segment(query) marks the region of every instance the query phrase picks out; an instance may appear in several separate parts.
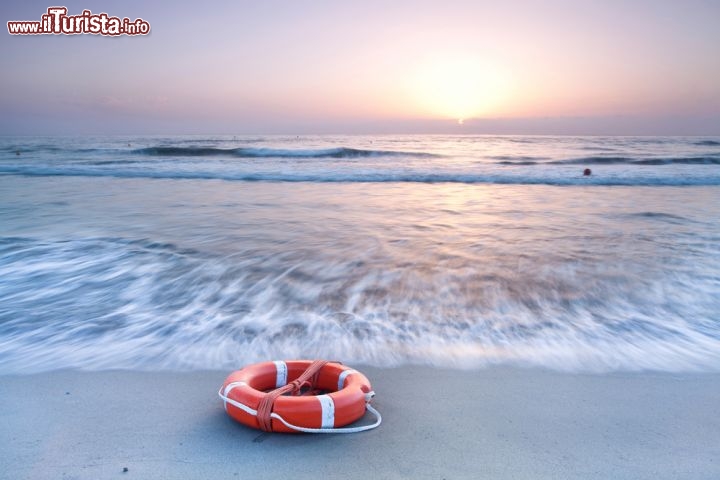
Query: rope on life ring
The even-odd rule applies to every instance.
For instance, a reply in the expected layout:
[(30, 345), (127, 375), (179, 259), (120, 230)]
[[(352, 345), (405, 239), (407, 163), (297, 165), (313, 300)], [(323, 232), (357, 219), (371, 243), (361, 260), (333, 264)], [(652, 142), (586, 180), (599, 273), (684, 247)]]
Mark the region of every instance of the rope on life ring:
[[(357, 433), (375, 428), (382, 423), (381, 414), (369, 404), (375, 394), (368, 380), (362, 373), (336, 362), (297, 360), (265, 362), (248, 366), (229, 375), (218, 393), (229, 416), (244, 425), (266, 431), (317, 433)], [(363, 417), (367, 410), (376, 417), (375, 423), (354, 427), (344, 427)]]

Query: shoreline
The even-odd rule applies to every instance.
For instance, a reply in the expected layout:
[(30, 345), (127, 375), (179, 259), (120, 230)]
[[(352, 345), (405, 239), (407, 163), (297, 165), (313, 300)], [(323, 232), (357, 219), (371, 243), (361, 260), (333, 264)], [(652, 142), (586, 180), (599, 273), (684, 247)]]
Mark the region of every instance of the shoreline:
[(112, 371), (96, 372), (62, 371), (25, 375), (0, 375), (0, 465), (0, 478), (27, 479), (62, 478), (277, 478), (284, 475), (299, 478), (344, 476), (350, 478), (526, 478), (720, 478), (720, 408), (720, 373), (638, 373), (576, 374), (501, 366), (469, 371), (409, 366), (385, 369), (354, 366), (367, 375), (378, 395), (373, 403), (383, 416), (383, 424), (373, 431), (348, 435), (307, 435), (267, 434), (235, 423), (225, 413), (216, 391), (230, 371), (168, 372)]

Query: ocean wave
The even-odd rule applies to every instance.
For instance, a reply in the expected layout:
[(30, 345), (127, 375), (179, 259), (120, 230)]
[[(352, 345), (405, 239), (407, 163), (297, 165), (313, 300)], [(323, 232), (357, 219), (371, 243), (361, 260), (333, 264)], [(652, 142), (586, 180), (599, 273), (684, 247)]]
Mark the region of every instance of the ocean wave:
[(100, 152), (115, 152), (119, 150), (116, 148), (87, 148), (85, 147), (79, 148), (75, 146), (71, 147), (59, 145), (47, 144), (33, 144), (29, 145), (21, 144), (13, 145), (0, 147), (0, 152), (3, 152), (13, 154), (44, 153), (61, 154), (66, 153), (75, 154), (79, 153), (84, 154)]
[(654, 177), (632, 176), (600, 176), (564, 175), (532, 172), (526, 175), (483, 174), (463, 173), (416, 173), (377, 171), (343, 172), (339, 171), (319, 172), (250, 172), (209, 171), (189, 170), (185, 171), (171, 170), (154, 170), (141, 168), (115, 169), (71, 167), (56, 168), (50, 167), (0, 166), (0, 175), (79, 177), (97, 177), (134, 178), (177, 180), (216, 180), (254, 182), (361, 183), (443, 183), (529, 185), (580, 186), (709, 186), (720, 185), (720, 176), (668, 176)]
[(625, 164), (629, 164), (633, 163), (635, 159), (621, 156), (591, 156), (589, 157), (584, 157), (562, 160), (557, 160), (549, 162), (549, 164), (560, 165), (604, 165)]
[(666, 165), (673, 164), (696, 165), (720, 165), (720, 156), (700, 156), (698, 157), (670, 158), (648, 159), (640, 159), (632, 162), (637, 165)]
[(625, 218), (632, 219), (644, 219), (682, 225), (686, 225), (695, 222), (689, 218), (662, 212), (644, 211), (646, 212), (639, 212), (627, 214), (626, 213)]
[(617, 156), (598, 156), (584, 157), (548, 162), (546, 164), (555, 165), (615, 165), (619, 164), (636, 165), (669, 165), (673, 164), (692, 165), (716, 165), (720, 164), (720, 154), (711, 154), (711, 155), (687, 157), (644, 158), (640, 158)]
[(471, 266), (458, 270), (432, 269), (421, 274), (416, 265), (386, 263), (393, 260), (362, 248), (349, 259), (291, 249), (279, 255), (267, 250), (237, 251), (230, 257), (185, 248), (165, 241), (109, 237), (53, 241), (22, 238), (0, 239), (0, 298), (0, 373), (43, 371), (60, 368), (223, 369), (268, 358), (342, 358), (349, 362), (378, 365), (423, 364), (467, 368), (496, 363), (510, 363), (576, 371), (639, 370), (720, 370), (720, 331), (712, 316), (717, 303), (713, 280), (699, 282), (695, 271), (676, 270), (665, 276), (633, 276), (634, 263), (621, 266), (631, 274), (619, 277), (602, 264), (553, 263), (549, 258), (515, 273)]
[(137, 149), (132, 152), (137, 154), (166, 157), (196, 157), (227, 156), (245, 158), (356, 158), (387, 156), (437, 157), (440, 155), (424, 152), (382, 150), (361, 149), (344, 147), (315, 149), (291, 149), (269, 148), (224, 148), (189, 146), (185, 147), (171, 146), (159, 146)]
[(501, 165), (516, 166), (527, 166), (536, 165), (540, 162), (529, 160), (505, 160), (497, 162), (497, 164)]
[(532, 156), (516, 155), (496, 155), (487, 157), (492, 160), (496, 160), (496, 163), (502, 165), (535, 165), (544, 161), (549, 160), (547, 157)]
[(587, 145), (589, 146), (584, 146), (580, 147), (581, 150), (592, 151), (598, 151), (600, 152), (605, 151), (609, 152), (614, 151), (618, 151), (618, 148), (614, 147), (601, 146), (593, 145)]

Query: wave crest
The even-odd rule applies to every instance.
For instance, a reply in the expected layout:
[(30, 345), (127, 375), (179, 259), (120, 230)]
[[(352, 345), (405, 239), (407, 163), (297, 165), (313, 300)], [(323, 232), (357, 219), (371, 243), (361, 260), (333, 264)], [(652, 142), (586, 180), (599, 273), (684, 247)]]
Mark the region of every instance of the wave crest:
[(553, 165), (614, 165), (618, 164), (635, 165), (669, 165), (673, 164), (696, 165), (715, 165), (720, 164), (720, 155), (711, 154), (711, 155), (687, 157), (644, 158), (600, 156), (583, 157), (564, 160), (553, 161), (547, 163)]
[(473, 173), (467, 172), (452, 173), (448, 172), (427, 173), (423, 172), (376, 171), (280, 172), (238, 172), (163, 170), (152, 170), (129, 166), (124, 169), (41, 166), (37, 167), (19, 166), (0, 167), (0, 175), (79, 177), (100, 177), (193, 180), (215, 180), (257, 182), (275, 182), (350, 183), (442, 183), (571, 186), (575, 185), (592, 186), (711, 186), (720, 185), (720, 177), (716, 176), (605, 176), (595, 175), (585, 178), (580, 172), (576, 175), (564, 175), (556, 173), (546, 173), (539, 175), (535, 171), (524, 174)]
[(190, 146), (186, 147), (170, 146), (157, 146), (133, 150), (137, 154), (166, 157), (171, 156), (203, 157), (208, 156), (227, 156), (243, 158), (356, 158), (386, 156), (438, 157), (439, 155), (423, 152), (360, 149), (345, 147), (318, 149), (299, 149), (257, 148), (226, 148)]

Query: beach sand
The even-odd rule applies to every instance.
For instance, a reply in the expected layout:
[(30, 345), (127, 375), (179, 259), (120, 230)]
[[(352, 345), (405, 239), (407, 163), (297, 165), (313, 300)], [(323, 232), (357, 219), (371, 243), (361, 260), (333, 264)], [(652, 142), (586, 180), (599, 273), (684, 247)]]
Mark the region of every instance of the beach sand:
[(556, 478), (609, 479), (720, 478), (720, 374), (621, 373), (601, 375), (566, 374), (540, 370), (497, 367), (473, 371), (405, 367), (391, 369), (360, 368), (370, 379), (377, 394), (374, 404), (383, 415), (383, 425), (372, 431), (349, 435), (304, 435), (270, 434), (243, 427), (227, 417), (215, 392), (229, 372), (153, 373), (119, 371), (101, 372), (63, 371), (23, 376), (0, 375), (0, 479), (51, 479), (280, 478), (421, 479), (494, 478), (533, 479)]

